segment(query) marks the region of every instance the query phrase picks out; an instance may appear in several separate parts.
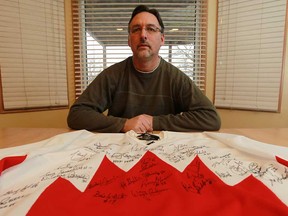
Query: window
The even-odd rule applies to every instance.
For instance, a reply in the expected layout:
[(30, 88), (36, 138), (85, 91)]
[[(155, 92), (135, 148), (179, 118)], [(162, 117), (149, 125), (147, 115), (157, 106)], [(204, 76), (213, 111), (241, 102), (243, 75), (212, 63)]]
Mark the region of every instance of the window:
[(68, 106), (67, 90), (65, 37), (64, 8), (64, 4), (63, 0), (44, 0), (40, 1), (26, 0), (19, 1), (13, 0), (1, 0), (0, 3), (0, 67), (0, 111), (4, 112), (8, 111), (21, 110), (42, 109)]
[(286, 0), (266, 0), (260, 1), (238, 0), (219, 0), (218, 5), (218, 27), (217, 54), (215, 103), (216, 107), (276, 112), (280, 110), (281, 83), (284, 39), (286, 8)]
[(80, 95), (83, 91), (90, 83), (103, 69), (132, 55), (130, 48), (127, 44), (128, 34), (128, 22), (135, 7), (140, 4), (144, 4), (151, 8), (155, 8), (159, 10), (165, 26), (165, 45), (160, 49), (160, 54), (163, 58), (176, 66), (191, 77), (199, 88), (205, 91), (206, 57), (206, 34), (207, 12), (207, 0), (186, 0), (188, 1), (173, 0), (157, 3), (153, 0), (137, 2), (133, 1), (93, 0), (72, 0), (73, 14), (74, 50), (76, 97)]

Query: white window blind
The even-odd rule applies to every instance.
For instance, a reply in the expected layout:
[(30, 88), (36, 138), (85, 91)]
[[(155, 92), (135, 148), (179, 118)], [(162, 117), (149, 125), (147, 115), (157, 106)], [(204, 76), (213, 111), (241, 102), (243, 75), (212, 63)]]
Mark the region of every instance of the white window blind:
[(247, 0), (218, 0), (218, 27), (217, 50), (215, 105), (222, 108), (230, 108), (265, 111), (279, 111), (280, 105), (281, 82), (285, 25), (286, 7), (286, 0), (257, 0), (253, 1)]
[(0, 0), (0, 64), (2, 92), (2, 109), (7, 110), (51, 107), (68, 106), (67, 90), (65, 42), (64, 5), (63, 0), (43, 0), (39, 1), (29, 0)]
[(204, 91), (205, 89), (206, 63), (206, 38), (207, 16), (207, 0), (186, 0), (188, 1), (173, 0), (163, 2), (147, 1), (124, 1), (108, 0), (104, 1), (98, 0), (72, 0), (73, 14), (74, 51), (76, 90), (76, 97), (80, 95), (89, 84), (103, 69), (132, 55), (130, 48), (127, 43), (128, 37), (128, 23), (134, 8), (140, 4), (144, 4), (159, 11), (164, 23), (165, 29), (165, 45), (160, 49), (160, 54), (163, 58), (176, 66), (191, 77), (198, 86)]

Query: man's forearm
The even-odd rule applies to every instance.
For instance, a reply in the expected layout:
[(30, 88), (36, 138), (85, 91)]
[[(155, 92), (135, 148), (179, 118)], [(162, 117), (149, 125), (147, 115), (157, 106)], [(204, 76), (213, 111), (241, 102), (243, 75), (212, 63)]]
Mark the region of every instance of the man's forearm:
[(184, 112), (180, 114), (172, 115), (173, 114), (158, 116), (154, 116), (153, 121), (153, 129), (155, 130), (159, 130), (182, 131), (215, 131), (220, 129), (221, 125), (221, 121), (219, 116), (216, 110), (212, 109), (210, 110), (197, 110), (186, 112)]
[(105, 132), (120, 132), (123, 127), (126, 120), (127, 119), (110, 116), (107, 116), (103, 114), (91, 109), (82, 109), (78, 107), (73, 109), (71, 109), (68, 116), (67, 121), (68, 125), (70, 128), (79, 130), (80, 129), (85, 129), (90, 131)]

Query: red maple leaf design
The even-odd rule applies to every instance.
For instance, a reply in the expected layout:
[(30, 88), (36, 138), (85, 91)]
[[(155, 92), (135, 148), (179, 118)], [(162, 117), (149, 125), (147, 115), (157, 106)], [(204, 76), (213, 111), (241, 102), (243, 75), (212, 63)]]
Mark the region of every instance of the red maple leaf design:
[(163, 161), (151, 152), (147, 152), (136, 165), (127, 172), (122, 170), (105, 157), (96, 173), (84, 192), (81, 192), (71, 184), (68, 180), (61, 178), (58, 179), (46, 189), (34, 204), (27, 215), (111, 215), (140, 216), (163, 215), (167, 216), (204, 215), (259, 215), (288, 215), (288, 207), (282, 202), (261, 182), (252, 176), (249, 177), (235, 186), (230, 186), (222, 182), (214, 173), (210, 171), (198, 156), (181, 172)]
[(11, 167), (21, 163), (26, 159), (27, 155), (23, 156), (11, 156), (3, 158), (0, 161), (0, 176), (2, 172), (7, 169)]

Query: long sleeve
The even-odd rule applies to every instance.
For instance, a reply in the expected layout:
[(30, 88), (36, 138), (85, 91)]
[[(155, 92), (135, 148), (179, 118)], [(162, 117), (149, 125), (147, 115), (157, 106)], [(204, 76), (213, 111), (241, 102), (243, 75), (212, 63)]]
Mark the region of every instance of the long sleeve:
[(72, 106), (71, 108), (67, 119), (68, 126), (73, 129), (84, 129), (92, 131), (105, 132), (120, 132), (123, 127), (125, 123), (126, 119), (118, 117), (108, 116), (100, 112), (95, 110), (92, 106), (90, 106), (86, 103), (77, 103)]
[(181, 85), (182, 87), (179, 86), (180, 91), (176, 93), (179, 97), (178, 104), (183, 107), (183, 111), (175, 114), (171, 114), (156, 116), (154, 116), (153, 121), (153, 126), (154, 130), (159, 130), (182, 131), (212, 131), (219, 130), (221, 126), (221, 120), (219, 115), (216, 109), (210, 100), (202, 93), (200, 89), (196, 87), (194, 83), (188, 81), (187, 88), (183, 82)]
[(166, 71), (171, 71), (168, 76), (166, 75), (164, 79), (169, 80), (170, 84), (172, 87), (170, 91), (172, 96), (175, 109), (174, 114), (170, 113), (165, 115), (154, 116), (153, 121), (153, 126), (154, 130), (186, 131), (212, 131), (219, 130), (221, 126), (221, 120), (219, 115), (215, 107), (212, 103), (186, 74), (182, 73), (179, 69), (168, 63), (164, 65)]
[(123, 65), (125, 68), (125, 64), (120, 63), (106, 70), (99, 74), (79, 97), (71, 107), (67, 119), (67, 123), (70, 128), (75, 129), (84, 129), (92, 131), (105, 132), (120, 132), (124, 125), (126, 120), (126, 118), (103, 114), (104, 111), (108, 109), (111, 105), (113, 98), (114, 93), (117, 86), (118, 79), (116, 71), (123, 71)]

